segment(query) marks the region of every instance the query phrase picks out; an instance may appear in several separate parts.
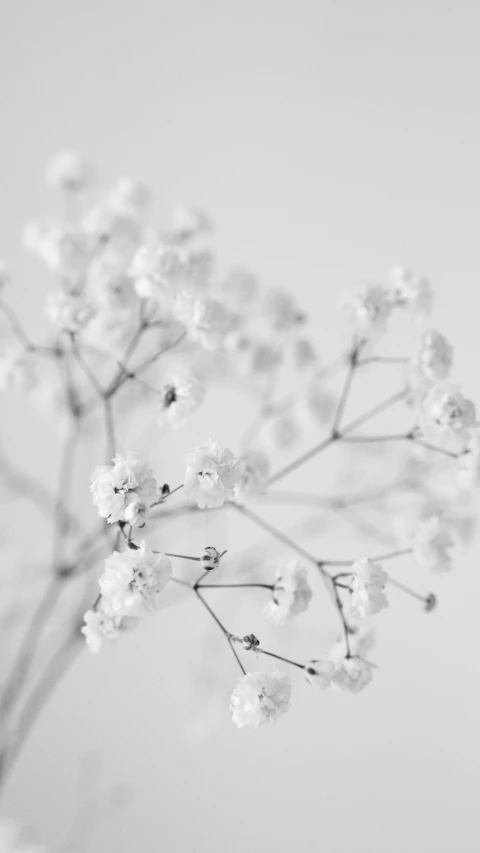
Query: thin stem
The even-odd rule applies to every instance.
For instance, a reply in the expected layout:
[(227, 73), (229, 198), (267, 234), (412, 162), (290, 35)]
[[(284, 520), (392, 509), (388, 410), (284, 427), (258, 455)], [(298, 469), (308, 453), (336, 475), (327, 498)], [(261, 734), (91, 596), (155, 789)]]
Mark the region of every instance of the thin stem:
[(105, 424), (106, 444), (107, 463), (111, 461), (115, 454), (116, 445), (115, 436), (112, 407), (111, 402), (109, 397), (104, 396), (103, 400)]
[(261, 588), (270, 590), (274, 590), (274, 585), (270, 584), (260, 583), (235, 583), (233, 584), (202, 584), (200, 589), (222, 589), (245, 588)]
[(357, 428), (393, 406), (405, 398), (407, 393), (405, 389), (389, 397), (369, 410), (363, 415), (350, 422), (346, 427), (342, 428), (342, 437), (352, 432)]
[(365, 365), (374, 363), (391, 364), (404, 364), (408, 363), (409, 359), (405, 357), (394, 357), (374, 356), (366, 357), (358, 360), (357, 365), (360, 367)]
[(292, 660), (272, 652), (263, 649), (258, 647), (253, 650), (256, 652), (282, 661), (288, 664), (296, 667), (301, 669), (305, 669), (305, 665)]
[(379, 443), (401, 441), (413, 439), (411, 433), (384, 435), (364, 436), (346, 436), (341, 438), (342, 443)]
[(349, 365), (345, 381), (337, 408), (334, 417), (332, 427), (332, 436), (337, 433), (341, 423), (352, 385), (357, 362), (357, 358), (360, 347), (360, 345), (356, 345), (353, 349), (350, 355)]
[(336, 442), (337, 438), (336, 436), (328, 436), (328, 437), (316, 445), (310, 450), (300, 456), (271, 476), (267, 481), (267, 487), (272, 485), (292, 472), (318, 454)]
[(190, 583), (182, 579), (178, 578), (174, 576), (171, 576), (170, 579), (173, 582), (178, 584), (190, 588), (188, 589), (193, 589), (193, 585)]
[(424, 448), (429, 450), (451, 458), (457, 459), (461, 454), (432, 444), (423, 440), (418, 438), (414, 438), (414, 443)]
[(105, 394), (105, 391), (99, 382), (94, 372), (88, 363), (84, 358), (74, 334), (72, 332), (71, 337), (71, 343), (72, 353), (82, 371), (98, 395), (103, 398)]
[(182, 559), (199, 562), (201, 559), (200, 557), (196, 557), (187, 555), (173, 553), (165, 552), (158, 552), (154, 551), (153, 553), (163, 553), (167, 556), (169, 557)]
[(196, 595), (210, 614), (226, 638), (231, 649), (244, 675), (246, 675), (246, 671), (233, 645), (231, 637), (232, 637), (231, 633), (226, 629), (215, 613), (202, 596), (199, 591), (197, 586), (195, 586), (194, 591)]
[(258, 526), (263, 529), (275, 538), (293, 550), (304, 558), (318, 567), (320, 562), (312, 555), (306, 551), (300, 546), (282, 532), (265, 521), (255, 513), (246, 507), (232, 501), (229, 505), (235, 508), (241, 514), (248, 518)]

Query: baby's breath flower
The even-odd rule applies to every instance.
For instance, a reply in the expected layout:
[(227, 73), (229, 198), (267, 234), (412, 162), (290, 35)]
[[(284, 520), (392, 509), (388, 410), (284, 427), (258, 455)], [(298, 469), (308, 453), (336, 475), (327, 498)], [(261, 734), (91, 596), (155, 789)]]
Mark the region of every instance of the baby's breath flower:
[(422, 425), (428, 434), (428, 430), (432, 428), (437, 431), (440, 439), (452, 440), (464, 447), (467, 442), (476, 423), (476, 412), (474, 403), (466, 398), (457, 386), (451, 383), (443, 383), (433, 387), (424, 400)]
[(154, 553), (142, 543), (142, 547), (134, 549), (130, 548), (124, 552), (114, 551), (105, 561), (105, 567), (99, 583), (102, 596), (107, 612), (119, 617), (129, 616), (138, 618), (144, 615), (153, 605), (156, 597), (166, 586), (170, 578), (172, 569), (170, 560), (166, 555)]
[(394, 268), (389, 275), (388, 282), (390, 293), (391, 302), (394, 307), (409, 309), (416, 316), (422, 316), (431, 313), (433, 302), (433, 290), (429, 281), (424, 277), (412, 270), (400, 266)]
[(210, 439), (207, 443), (196, 448), (186, 459), (186, 471), (184, 485), (186, 497), (195, 501), (199, 508), (217, 508), (223, 505), (226, 499), (233, 498), (235, 493), (235, 487), (240, 483), (241, 473), (237, 459), (231, 450), (215, 442)]
[(13, 390), (23, 392), (31, 391), (37, 384), (38, 378), (36, 361), (32, 353), (20, 347), (12, 347), (0, 353), (0, 390)]
[(95, 306), (81, 294), (70, 293), (62, 290), (57, 290), (51, 292), (47, 297), (45, 308), (45, 313), (50, 322), (59, 329), (74, 332), (86, 327), (96, 312)]
[(56, 189), (60, 189), (64, 191), (77, 192), (84, 190), (92, 184), (94, 180), (94, 170), (90, 162), (76, 152), (68, 151), (64, 151), (58, 153), (52, 158), (47, 167), (46, 174), (46, 181), (48, 185)]
[(268, 722), (274, 722), (290, 708), (291, 683), (289, 678), (284, 672), (274, 671), (270, 674), (255, 672), (248, 673), (239, 680), (231, 698), (232, 721), (240, 728), (247, 726), (257, 728), (261, 725)]
[(298, 560), (292, 559), (277, 576), (272, 594), (274, 599), (266, 606), (265, 615), (277, 624), (285, 624), (288, 619), (307, 610), (313, 595), (313, 592), (307, 580), (307, 571)]
[(84, 618), (85, 625), (82, 627), (81, 631), (85, 637), (87, 646), (90, 651), (95, 654), (101, 651), (106, 640), (112, 640), (116, 639), (119, 633), (120, 617), (109, 612), (100, 601), (97, 609), (86, 611)]
[(207, 350), (215, 350), (221, 347), (230, 328), (232, 319), (220, 302), (208, 296), (200, 297), (183, 290), (176, 299), (174, 307), (174, 315), (187, 329), (191, 337), (196, 340)]
[[(140, 500), (144, 509), (137, 520), (142, 527), (149, 512), (151, 504), (155, 501), (157, 493), (157, 483), (150, 469), (143, 463), (139, 461), (135, 453), (130, 451), (125, 455), (117, 454), (113, 460), (113, 465), (105, 465), (97, 467), (92, 475), (90, 489), (93, 494), (93, 502), (97, 509), (99, 515), (104, 518), (110, 523), (126, 520), (125, 514), (129, 505)], [(135, 519), (135, 512), (131, 510), (131, 514)]]
[(172, 297), (174, 289), (182, 282), (184, 275), (184, 270), (179, 253), (175, 248), (154, 242), (143, 245), (137, 250), (129, 270), (130, 274), (134, 280), (136, 293), (142, 298), (151, 298), (157, 300), (165, 300)]
[(147, 209), (151, 201), (151, 191), (143, 182), (127, 177), (119, 179), (109, 194), (107, 199), (107, 203), (111, 210), (133, 216), (139, 215)]
[(354, 331), (360, 338), (365, 339), (374, 338), (386, 331), (387, 323), (391, 313), (392, 306), (388, 291), (382, 284), (365, 284), (349, 295), (344, 303), (344, 308), (350, 318)]
[(298, 338), (293, 342), (292, 349), (293, 362), (295, 369), (302, 370), (309, 368), (318, 361), (317, 353), (313, 342), (307, 338)]
[(204, 395), (204, 388), (193, 375), (185, 374), (173, 375), (164, 386), (160, 400), (159, 413), (157, 421), (160, 425), (168, 424), (176, 429), (184, 425), (202, 402)]
[(242, 497), (251, 494), (260, 494), (264, 492), (266, 483), (270, 469), (270, 464), (268, 458), (265, 453), (257, 450), (248, 450), (240, 456), (238, 461), (239, 465), (240, 477), (238, 487), (238, 496)]
[(312, 660), (305, 666), (304, 670), (305, 678), (310, 685), (314, 686), (323, 691), (330, 686), (335, 670), (335, 665), (332, 661)]
[(348, 608), (349, 615), (353, 618), (364, 619), (376, 614), (389, 605), (385, 592), (385, 586), (388, 580), (388, 576), (379, 563), (367, 559), (363, 559), (354, 563), (352, 567), (353, 576), (351, 584), (352, 593)]
[(207, 233), (212, 230), (212, 225), (211, 221), (205, 212), (194, 208), (178, 207), (173, 211), (172, 223), (168, 233), (169, 237), (175, 241), (182, 242), (190, 240), (202, 234)]
[(414, 365), (425, 379), (432, 382), (437, 382), (445, 380), (448, 376), (452, 367), (453, 355), (453, 350), (445, 337), (435, 330), (429, 330), (424, 333), (421, 340), (420, 345), (414, 358)]
[(274, 447), (283, 450), (290, 448), (299, 438), (301, 433), (300, 425), (293, 412), (286, 411), (276, 415), (270, 419), (265, 430), (265, 436), (267, 440), (270, 440)]
[(451, 550), (454, 545), (454, 541), (444, 520), (439, 515), (428, 518), (422, 521), (414, 537), (413, 544), (413, 553), (416, 560), (421, 567), (436, 572), (449, 571), (452, 566)]
[(355, 694), (360, 692), (368, 686), (372, 680), (373, 676), (373, 666), (369, 663), (360, 657), (354, 656), (350, 657), (346, 657), (337, 663), (332, 680), (332, 685), (341, 690)]
[(461, 453), (458, 459), (460, 482), (465, 485), (471, 487), (477, 486), (480, 482), (480, 431), (476, 429), (472, 433), (465, 448), (465, 452)]
[(304, 322), (305, 317), (299, 310), (293, 297), (287, 292), (280, 289), (275, 289), (268, 292), (264, 301), (264, 312), (269, 322), (276, 331), (289, 331)]

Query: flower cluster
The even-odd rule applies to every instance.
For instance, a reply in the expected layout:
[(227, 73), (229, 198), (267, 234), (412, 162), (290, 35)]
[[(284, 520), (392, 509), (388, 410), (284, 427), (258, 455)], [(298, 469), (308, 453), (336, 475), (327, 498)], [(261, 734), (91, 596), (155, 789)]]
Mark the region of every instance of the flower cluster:
[(143, 526), (157, 497), (157, 483), (151, 470), (131, 451), (124, 455), (117, 454), (113, 460), (113, 465), (104, 465), (96, 468), (92, 475), (90, 489), (93, 495), (93, 502), (100, 516), (106, 519), (111, 524), (123, 521), (128, 523), (135, 527)]

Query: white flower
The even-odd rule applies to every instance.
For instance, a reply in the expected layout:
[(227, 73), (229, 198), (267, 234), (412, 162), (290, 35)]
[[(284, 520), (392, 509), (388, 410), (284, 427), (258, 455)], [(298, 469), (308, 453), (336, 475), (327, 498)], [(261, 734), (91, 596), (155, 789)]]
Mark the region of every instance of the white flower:
[(49, 186), (60, 189), (65, 191), (76, 192), (82, 191), (92, 184), (94, 179), (94, 171), (92, 165), (83, 157), (77, 153), (69, 151), (65, 151), (56, 154), (48, 164), (46, 172), (46, 181)]
[(240, 456), (238, 461), (240, 474), (239, 484), (239, 496), (251, 494), (260, 494), (264, 492), (270, 469), (270, 465), (267, 455), (260, 451), (248, 450)]
[(293, 445), (299, 438), (301, 434), (300, 424), (294, 413), (286, 411), (273, 416), (267, 424), (265, 431), (265, 435), (266, 439), (271, 441), (276, 448), (283, 450), (287, 449)]
[(414, 358), (414, 364), (422, 376), (429, 381), (434, 382), (442, 381), (448, 377), (452, 366), (453, 356), (453, 350), (445, 337), (435, 330), (429, 330), (423, 334), (420, 345)]
[(453, 540), (445, 522), (440, 516), (433, 516), (421, 522), (413, 541), (413, 553), (416, 560), (422, 568), (438, 572), (451, 570), (452, 560), (450, 552), (454, 544)]
[(184, 425), (202, 402), (204, 395), (204, 386), (190, 374), (172, 376), (164, 386), (160, 400), (159, 414), (157, 422), (160, 426), (167, 423), (175, 429)]
[(209, 296), (198, 297), (187, 291), (182, 291), (176, 299), (174, 307), (174, 315), (182, 324), (186, 326), (191, 337), (200, 342), (205, 349), (214, 350), (221, 347), (231, 326), (232, 319), (221, 303)]
[[(125, 512), (130, 504), (139, 500), (144, 504), (148, 515), (151, 504), (156, 500), (157, 490), (157, 484), (151, 470), (143, 463), (139, 461), (135, 453), (129, 452), (125, 455), (117, 454), (113, 460), (114, 465), (106, 465), (97, 467), (92, 475), (90, 489), (93, 494), (93, 502), (100, 516), (107, 519), (108, 523), (115, 523), (125, 519)], [(145, 523), (143, 518), (141, 524)]]
[(333, 661), (313, 660), (304, 667), (305, 678), (309, 684), (316, 687), (320, 690), (325, 690), (330, 686), (335, 670), (335, 665)]
[(236, 485), (240, 482), (241, 472), (236, 458), (232, 451), (210, 439), (207, 443), (196, 448), (186, 459), (186, 471), (184, 485), (186, 497), (195, 501), (199, 508), (217, 508), (223, 505), (226, 499), (234, 497)]
[(36, 385), (38, 380), (36, 366), (36, 362), (33, 355), (26, 350), (19, 347), (13, 347), (1, 353), (0, 354), (0, 390), (10, 389), (25, 392), (32, 390)]
[(292, 329), (304, 321), (304, 315), (299, 311), (294, 299), (288, 292), (278, 289), (268, 291), (264, 301), (264, 311), (270, 323), (275, 330), (280, 331), (287, 331)]
[(410, 309), (415, 315), (424, 315), (430, 313), (433, 305), (433, 290), (429, 281), (424, 277), (412, 270), (401, 267), (395, 267), (391, 272), (388, 279), (390, 290), (391, 300), (394, 307)]
[(318, 356), (314, 345), (312, 341), (306, 338), (297, 338), (293, 343), (292, 349), (293, 361), (295, 368), (301, 370), (310, 367), (318, 361)]
[(109, 194), (107, 199), (107, 203), (111, 210), (132, 216), (136, 216), (148, 208), (151, 200), (151, 193), (149, 188), (143, 182), (127, 177), (119, 179)]
[(157, 243), (143, 245), (137, 250), (129, 270), (134, 281), (137, 294), (142, 298), (153, 298), (161, 301), (170, 298), (174, 289), (182, 282), (184, 275), (184, 268), (178, 251), (174, 248)]
[(352, 567), (353, 576), (351, 584), (352, 593), (348, 608), (349, 615), (353, 618), (364, 619), (376, 614), (389, 605), (385, 592), (385, 586), (388, 580), (388, 575), (377, 562), (366, 559), (362, 559), (354, 563)]
[(369, 663), (360, 657), (354, 656), (350, 657), (346, 657), (337, 663), (332, 680), (332, 685), (342, 690), (355, 694), (360, 692), (368, 686), (372, 680), (373, 676), (373, 666)]
[(168, 233), (171, 239), (180, 242), (188, 241), (202, 234), (207, 233), (212, 229), (212, 224), (208, 216), (202, 211), (194, 208), (178, 207), (173, 211), (172, 224)]
[(256, 672), (250, 673), (239, 679), (231, 698), (232, 721), (240, 728), (247, 726), (255, 728), (262, 724), (269, 722), (274, 722), (288, 710), (290, 706), (291, 685), (289, 677), (284, 673), (277, 670), (269, 674)]
[(130, 548), (124, 552), (114, 551), (105, 561), (104, 571), (99, 581), (100, 590), (108, 612), (120, 617), (128, 616), (137, 617), (143, 616), (154, 601), (156, 595), (164, 589), (171, 577), (171, 561), (165, 554), (156, 554), (142, 544), (140, 548), (134, 549)]
[(119, 634), (120, 617), (109, 612), (104, 607), (101, 600), (97, 608), (98, 609), (86, 611), (84, 618), (85, 624), (81, 630), (85, 637), (88, 649), (93, 653), (98, 653), (103, 647), (105, 640), (114, 640)]
[(344, 307), (350, 317), (354, 330), (360, 338), (369, 339), (384, 332), (391, 313), (391, 301), (387, 290), (383, 285), (371, 284), (365, 284), (347, 297)]
[(88, 325), (88, 324), (95, 314), (96, 309), (93, 304), (86, 299), (83, 295), (66, 292), (62, 290), (58, 290), (50, 293), (47, 297), (45, 308), (45, 313), (51, 323), (60, 329), (75, 332)]
[(454, 440), (462, 445), (468, 442), (476, 422), (476, 412), (474, 403), (466, 398), (457, 386), (451, 383), (443, 383), (433, 387), (424, 400), (423, 409), (423, 419), (422, 426), (428, 431), (429, 427), (433, 427), (439, 433), (439, 437)]
[(273, 591), (273, 600), (266, 606), (265, 615), (277, 624), (284, 624), (290, 618), (307, 610), (313, 595), (312, 590), (308, 582), (306, 569), (295, 559), (288, 563), (282, 571), (277, 576)]

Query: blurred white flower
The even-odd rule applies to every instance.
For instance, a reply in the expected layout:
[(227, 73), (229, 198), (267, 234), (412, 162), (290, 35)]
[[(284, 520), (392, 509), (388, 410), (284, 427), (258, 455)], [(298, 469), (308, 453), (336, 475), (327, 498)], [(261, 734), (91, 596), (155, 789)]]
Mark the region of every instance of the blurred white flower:
[(58, 153), (52, 158), (47, 166), (46, 173), (46, 183), (53, 188), (71, 192), (78, 192), (84, 190), (94, 183), (95, 173), (92, 165), (88, 160), (78, 153), (70, 151), (64, 151)]
[(389, 605), (385, 592), (385, 586), (388, 580), (388, 576), (379, 563), (372, 560), (363, 559), (355, 562), (352, 566), (353, 577), (351, 583), (352, 594), (347, 608), (349, 616), (355, 619), (364, 619), (376, 614)]
[(211, 221), (205, 212), (194, 208), (182, 207), (177, 207), (173, 213), (172, 222), (168, 232), (168, 236), (175, 241), (182, 242), (190, 240), (202, 234), (207, 233), (212, 230), (212, 225)]
[(266, 607), (265, 614), (271, 621), (277, 624), (285, 624), (288, 619), (307, 610), (313, 596), (313, 592), (308, 582), (307, 571), (298, 560), (292, 559), (277, 576), (272, 594), (273, 598)]
[(45, 305), (45, 313), (50, 322), (59, 329), (74, 332), (86, 327), (95, 314), (96, 309), (93, 303), (85, 298), (83, 294), (70, 293), (62, 290), (56, 290), (49, 293)]
[(355, 333), (362, 339), (374, 338), (385, 331), (392, 308), (391, 300), (387, 289), (382, 284), (365, 284), (352, 293), (348, 294), (343, 304), (344, 309), (350, 318)]
[(240, 728), (247, 726), (257, 728), (262, 724), (269, 722), (274, 722), (290, 708), (291, 684), (289, 677), (285, 673), (278, 671), (270, 673), (251, 672), (239, 679), (231, 698), (232, 721)]
[(445, 337), (435, 330), (429, 330), (424, 333), (417, 351), (414, 357), (413, 363), (423, 377), (431, 382), (438, 382), (447, 378), (451, 370), (453, 359), (453, 350)]
[(301, 432), (300, 424), (295, 416), (294, 412), (285, 411), (271, 417), (267, 423), (265, 430), (265, 437), (268, 442), (278, 449), (285, 450), (291, 447), (300, 438)]
[(100, 516), (107, 519), (108, 523), (114, 523), (124, 520), (126, 511), (130, 504), (140, 500), (145, 508), (140, 527), (144, 523), (145, 517), (150, 510), (151, 504), (155, 502), (157, 494), (157, 483), (150, 468), (144, 463), (139, 461), (135, 453), (130, 451), (125, 455), (117, 454), (113, 460), (113, 465), (105, 465), (97, 467), (92, 475), (90, 489), (93, 495), (93, 502)]
[(421, 317), (430, 313), (433, 305), (433, 289), (429, 281), (423, 276), (410, 269), (398, 266), (391, 271), (388, 278), (391, 300), (394, 307), (409, 309), (416, 317)]
[(426, 432), (433, 427), (438, 434), (440, 439), (444, 438), (453, 440), (461, 445), (465, 445), (471, 436), (471, 432), (476, 423), (476, 410), (473, 402), (464, 397), (458, 386), (451, 383), (442, 383), (433, 387), (426, 397), (423, 404), (423, 411), (422, 426)]
[(303, 370), (310, 367), (318, 361), (318, 357), (316, 349), (312, 341), (307, 338), (298, 338), (293, 342), (292, 349), (292, 354), (294, 367), (299, 370)]
[(226, 499), (234, 497), (236, 486), (240, 483), (241, 472), (237, 459), (231, 450), (210, 440), (205, 444), (198, 447), (187, 456), (184, 485), (186, 498), (196, 501), (199, 508), (217, 508), (223, 505)]
[(130, 274), (134, 280), (135, 289), (140, 298), (150, 298), (162, 301), (173, 297), (174, 289), (181, 284), (185, 273), (179, 253), (176, 249), (159, 243), (155, 242), (143, 245), (137, 250), (129, 270)]
[(332, 686), (344, 691), (355, 694), (360, 692), (368, 686), (372, 680), (373, 676), (373, 669), (372, 665), (360, 657), (354, 656), (350, 657), (345, 657), (337, 663), (332, 680)]
[(118, 180), (113, 188), (110, 192), (107, 198), (107, 203), (111, 210), (129, 215), (135, 216), (144, 212), (150, 204), (151, 200), (151, 190), (142, 182), (129, 177), (125, 177)]
[(214, 350), (221, 347), (231, 326), (231, 317), (220, 303), (211, 297), (199, 297), (187, 291), (182, 291), (176, 299), (174, 306), (174, 315), (187, 329), (193, 340), (198, 340), (205, 349)]
[(202, 402), (204, 395), (204, 387), (192, 374), (173, 375), (165, 384), (161, 396), (157, 421), (159, 425), (169, 424), (172, 428), (177, 429), (186, 423)]
[(294, 299), (291, 294), (286, 291), (279, 289), (273, 289), (267, 293), (264, 300), (263, 309), (268, 321), (276, 331), (289, 331), (304, 322), (305, 317), (299, 310)]
[(88, 649), (95, 654), (100, 652), (106, 640), (114, 640), (118, 637), (121, 617), (110, 612), (105, 607), (101, 599), (96, 609), (87, 611), (84, 616), (84, 625), (81, 630), (85, 638)]
[(38, 382), (38, 377), (36, 360), (33, 354), (24, 348), (14, 346), (0, 353), (0, 390), (4, 390), (8, 389), (23, 392), (27, 392), (35, 388)]
[(238, 496), (243, 497), (252, 494), (260, 494), (264, 492), (266, 483), (270, 469), (270, 464), (268, 458), (265, 453), (257, 450), (248, 450), (240, 456), (238, 461), (240, 473), (238, 487)]
[(233, 268), (227, 274), (220, 284), (220, 295), (221, 301), (225, 303), (228, 308), (234, 311), (241, 311), (251, 308), (257, 296), (259, 288), (258, 279), (254, 274), (243, 268)]
[(439, 516), (433, 516), (422, 521), (417, 530), (413, 540), (413, 553), (416, 560), (422, 568), (436, 572), (449, 571), (452, 567), (452, 558), (450, 552), (454, 545), (454, 541), (444, 520)]

